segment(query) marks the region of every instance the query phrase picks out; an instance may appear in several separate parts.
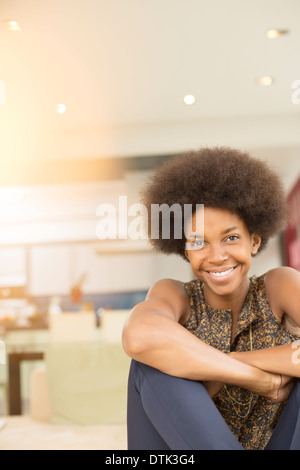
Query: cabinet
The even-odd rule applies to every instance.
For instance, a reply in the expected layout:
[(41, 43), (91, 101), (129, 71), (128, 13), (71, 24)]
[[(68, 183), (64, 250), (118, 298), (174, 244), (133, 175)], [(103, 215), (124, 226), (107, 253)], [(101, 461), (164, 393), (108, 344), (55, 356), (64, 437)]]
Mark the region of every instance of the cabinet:
[(27, 281), (26, 258), (26, 247), (10, 247), (6, 248), (0, 248), (0, 287), (14, 287), (25, 286)]
[(69, 295), (71, 287), (77, 282), (83, 274), (87, 274), (83, 287), (84, 292), (88, 294), (132, 291), (148, 289), (152, 282), (153, 258), (152, 253), (122, 253), (98, 254), (96, 248), (96, 244), (90, 243), (78, 243), (74, 244), (65, 244), (49, 246), (30, 247), (29, 260), (29, 269), (30, 275), (29, 292), (32, 296), (55, 295)]
[(70, 247), (67, 245), (53, 245), (51, 246), (34, 246), (30, 248), (29, 253), (29, 287), (28, 285), (29, 294), (33, 296), (48, 295), (69, 295), (71, 283), (71, 274), (70, 270), (71, 266), (71, 260)]
[(31, 296), (56, 295), (69, 295), (71, 287), (78, 281), (83, 274), (87, 274), (83, 289), (85, 294), (124, 292), (146, 290), (156, 281), (164, 277), (170, 277), (184, 281), (192, 278), (189, 264), (176, 255), (167, 255), (157, 254), (150, 251), (134, 251), (114, 253), (99, 252), (97, 243), (85, 243), (64, 244), (48, 246), (38, 246), (30, 248), (29, 259), (29, 271), (30, 275), (29, 292)]

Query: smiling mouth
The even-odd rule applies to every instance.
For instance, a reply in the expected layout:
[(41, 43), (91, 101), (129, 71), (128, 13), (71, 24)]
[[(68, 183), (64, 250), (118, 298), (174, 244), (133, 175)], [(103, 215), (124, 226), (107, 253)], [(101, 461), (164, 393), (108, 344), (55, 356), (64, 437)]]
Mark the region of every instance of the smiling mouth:
[(230, 268), (226, 270), (218, 272), (208, 271), (206, 272), (208, 273), (215, 278), (223, 278), (227, 276), (232, 273), (236, 266), (231, 268)]

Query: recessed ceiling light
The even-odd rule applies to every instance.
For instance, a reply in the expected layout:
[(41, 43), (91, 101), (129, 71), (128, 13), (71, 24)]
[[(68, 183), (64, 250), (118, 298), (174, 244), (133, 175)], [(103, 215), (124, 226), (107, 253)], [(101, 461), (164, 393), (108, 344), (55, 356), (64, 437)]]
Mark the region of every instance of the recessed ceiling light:
[(60, 114), (64, 114), (66, 110), (66, 105), (62, 104), (58, 104), (57, 107), (57, 112)]
[(284, 30), (276, 29), (272, 28), (272, 29), (267, 30), (265, 34), (267, 38), (272, 39), (274, 39), (280, 37), (280, 36), (288, 34), (289, 32), (288, 30)]
[(20, 25), (19, 24), (16, 20), (8, 20), (3, 22), (7, 30), (12, 31), (20, 31), (21, 29)]
[(272, 85), (273, 81), (272, 77), (268, 76), (262, 76), (258, 78), (257, 77), (256, 83), (259, 85), (264, 86), (268, 86)]
[(196, 99), (194, 95), (188, 95), (184, 96), (183, 100), (186, 105), (193, 105), (195, 103)]

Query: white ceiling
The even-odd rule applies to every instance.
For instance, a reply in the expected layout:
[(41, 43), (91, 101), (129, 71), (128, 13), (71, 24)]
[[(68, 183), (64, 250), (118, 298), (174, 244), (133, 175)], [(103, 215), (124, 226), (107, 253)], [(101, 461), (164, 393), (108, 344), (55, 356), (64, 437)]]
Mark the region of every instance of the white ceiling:
[[(13, 162), (24, 163), (25, 159), (77, 158), (124, 155), (162, 154), (204, 144), (230, 144), (242, 146), (300, 146), (300, 105), (292, 103), (292, 83), (300, 78), (300, 2), (296, 0), (34, 0), (0, 0), (0, 80), (6, 84), (6, 104), (0, 104), (1, 141), (0, 145), (2, 164)], [(272, 40), (265, 38), (266, 30), (273, 27), (290, 30), (288, 35)], [(254, 81), (261, 75), (274, 76), (274, 84), (270, 87), (258, 87)], [(18, 32), (7, 32), (3, 22), (11, 19), (18, 20), (22, 29)], [(194, 94), (197, 102), (192, 107), (184, 105), (182, 99), (185, 94)], [(68, 108), (64, 115), (57, 114), (56, 105), (63, 102)]]
[[(57, 160), (90, 159), (168, 154), (203, 145), (231, 145), (251, 149), (257, 155), (273, 162), (283, 177), (288, 189), (300, 171), (300, 104), (292, 103), (293, 83), (300, 78), (300, 0), (0, 0), (0, 98), (1, 102), (1, 83), (5, 83), (5, 104), (0, 104), (0, 185), (28, 184), (28, 175), (41, 165), (48, 159), (63, 171)], [(30, 240), (64, 237), (64, 223), (68, 224), (68, 237), (87, 238), (87, 234), (95, 235), (97, 204), (108, 201), (112, 190), (114, 197), (127, 191), (135, 198), (141, 175), (127, 175), (127, 180), (108, 187), (96, 183), (85, 186), (83, 165), (83, 185), (75, 186), (76, 195), (65, 186), (49, 188), (26, 189), (25, 193), (0, 192), (0, 244), (19, 243)], [(290, 30), (288, 35), (272, 40), (265, 38), (265, 31), (272, 27)], [(272, 87), (258, 87), (255, 81), (262, 74), (275, 78)], [(3, 23), (8, 20), (17, 20), (22, 28), (20, 32), (9, 32)], [(195, 94), (196, 104), (188, 107), (182, 103), (185, 94)], [(66, 104), (67, 110), (62, 116), (56, 113), (58, 103)]]

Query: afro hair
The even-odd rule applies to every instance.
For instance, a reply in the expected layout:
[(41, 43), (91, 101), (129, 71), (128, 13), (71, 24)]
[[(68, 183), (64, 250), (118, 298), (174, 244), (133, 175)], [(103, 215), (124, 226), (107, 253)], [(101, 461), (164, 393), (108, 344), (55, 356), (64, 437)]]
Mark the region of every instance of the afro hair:
[(156, 204), (167, 204), (169, 207), (174, 204), (179, 204), (183, 210), (185, 204), (191, 204), (195, 210), (197, 204), (204, 204), (204, 206), (226, 209), (236, 214), (245, 222), (250, 234), (254, 233), (261, 236), (261, 244), (259, 251), (264, 249), (270, 237), (274, 236), (284, 228), (287, 218), (287, 203), (283, 185), (277, 174), (262, 160), (251, 157), (248, 153), (227, 147), (217, 147), (213, 148), (204, 148), (184, 153), (170, 159), (155, 171), (146, 187), (142, 191), (142, 203), (146, 206), (148, 214), (147, 226), (150, 242), (157, 251), (168, 254), (177, 253), (185, 259), (185, 237), (174, 238), (174, 218), (170, 217), (170, 238), (166, 239), (161, 236), (161, 230), (158, 238), (151, 238), (151, 205)]

